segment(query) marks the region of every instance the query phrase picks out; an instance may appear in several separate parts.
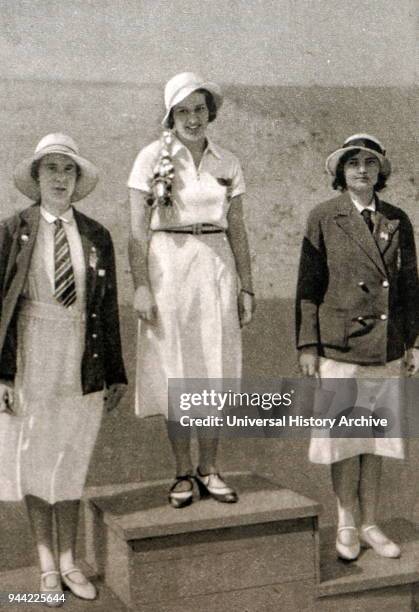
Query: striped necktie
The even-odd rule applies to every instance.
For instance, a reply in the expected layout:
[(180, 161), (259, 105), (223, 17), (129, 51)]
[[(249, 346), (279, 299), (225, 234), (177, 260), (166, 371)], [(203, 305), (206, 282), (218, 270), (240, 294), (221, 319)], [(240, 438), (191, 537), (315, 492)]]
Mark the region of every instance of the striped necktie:
[(54, 254), (55, 272), (54, 276), (55, 286), (54, 297), (65, 307), (71, 306), (76, 300), (76, 290), (74, 274), (71, 260), (69, 244), (61, 220), (57, 218), (54, 222), (55, 226), (54, 241)]

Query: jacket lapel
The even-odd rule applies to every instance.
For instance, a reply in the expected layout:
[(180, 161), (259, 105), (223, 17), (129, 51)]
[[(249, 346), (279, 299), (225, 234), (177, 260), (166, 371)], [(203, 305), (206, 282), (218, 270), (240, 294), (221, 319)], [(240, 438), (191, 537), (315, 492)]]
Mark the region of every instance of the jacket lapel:
[(363, 219), (354, 206), (348, 194), (343, 194), (340, 209), (335, 216), (335, 220), (337, 224), (364, 252), (384, 276), (387, 276), (384, 264), (376, 242)]
[(374, 238), (382, 256), (387, 250), (392, 242), (393, 238), (397, 232), (400, 223), (400, 219), (388, 219), (383, 213), (378, 198), (377, 201), (377, 207), (375, 221)]
[(39, 205), (33, 205), (20, 213), (20, 222), (17, 227), (13, 237), (13, 241), (8, 261), (5, 278), (5, 287), (9, 286), (10, 281), (12, 282), (8, 291), (8, 296), (14, 294), (17, 290), (19, 295), (23, 287), (28, 271), (35, 242), (39, 223), (40, 211)]
[(92, 302), (96, 286), (97, 271), (98, 249), (96, 242), (96, 236), (88, 219), (81, 213), (74, 208), (74, 216), (77, 224), (81, 239), (86, 269), (86, 285), (85, 289), (86, 303), (86, 309), (89, 309)]
[(2, 314), (0, 321), (0, 350), (3, 347), (8, 327), (15, 311), (16, 305), (25, 283), (29, 268), (32, 254), (35, 243), (39, 223), (40, 211), (39, 205), (36, 204), (19, 213), (19, 221), (13, 238), (6, 271), (4, 287), (5, 293), (3, 297)]

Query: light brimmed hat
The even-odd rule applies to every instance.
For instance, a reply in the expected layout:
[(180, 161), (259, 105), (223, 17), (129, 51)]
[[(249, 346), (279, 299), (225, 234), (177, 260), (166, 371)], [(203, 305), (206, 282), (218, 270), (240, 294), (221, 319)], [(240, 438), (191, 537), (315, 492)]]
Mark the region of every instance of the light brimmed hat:
[(382, 174), (387, 179), (391, 173), (391, 165), (386, 156), (386, 152), (383, 146), (377, 138), (368, 134), (362, 133), (350, 136), (344, 143), (342, 147), (332, 153), (326, 160), (326, 169), (331, 175), (335, 177), (338, 164), (342, 156), (347, 152), (353, 150), (358, 149), (372, 153), (379, 160)]
[(45, 155), (55, 153), (66, 155), (74, 161), (80, 169), (80, 175), (76, 183), (74, 191), (71, 198), (72, 202), (79, 201), (88, 195), (95, 187), (98, 181), (98, 172), (96, 167), (89, 161), (79, 155), (78, 147), (72, 138), (67, 135), (60, 133), (52, 133), (41, 139), (36, 148), (34, 154), (30, 157), (22, 161), (16, 168), (14, 172), (14, 181), (16, 186), (19, 191), (32, 200), (37, 201), (41, 196), (39, 184), (32, 176), (31, 172), (33, 163), (42, 159)]
[(220, 87), (215, 83), (206, 81), (196, 74), (191, 72), (184, 72), (176, 75), (167, 82), (165, 89), (164, 99), (167, 112), (164, 117), (162, 123), (165, 128), (169, 127), (168, 122), (169, 116), (172, 109), (175, 105), (179, 103), (196, 90), (201, 89), (207, 90), (212, 96), (216, 107), (218, 111), (222, 104), (223, 100), (223, 96)]

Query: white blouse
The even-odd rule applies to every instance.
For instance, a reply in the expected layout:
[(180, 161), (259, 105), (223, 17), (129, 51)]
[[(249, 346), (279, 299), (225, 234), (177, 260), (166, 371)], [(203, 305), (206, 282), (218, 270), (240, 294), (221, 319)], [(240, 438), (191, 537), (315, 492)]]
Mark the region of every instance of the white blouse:
[[(238, 159), (230, 152), (208, 141), (198, 168), (196, 167), (190, 152), (175, 136), (172, 145), (172, 160), (175, 170), (175, 177), (172, 187), (173, 207), (158, 206), (153, 209), (150, 226), (152, 230), (179, 227), (200, 223), (208, 223), (227, 229), (228, 225), (227, 216), (231, 198), (245, 193), (245, 185), (242, 170)], [(128, 187), (150, 193), (154, 171), (158, 161), (161, 145), (161, 141), (155, 141), (140, 151), (134, 163), (128, 182)]]
[[(38, 301), (50, 301), (55, 303), (54, 292), (55, 275), (54, 252), (54, 239), (55, 227), (54, 223), (57, 218), (40, 205), (40, 218), (38, 230), (25, 287), (23, 293), (25, 297)], [(81, 239), (71, 206), (66, 212), (59, 217), (63, 222), (63, 227), (68, 241), (76, 286), (77, 301), (71, 306), (67, 310), (84, 310), (86, 267)]]

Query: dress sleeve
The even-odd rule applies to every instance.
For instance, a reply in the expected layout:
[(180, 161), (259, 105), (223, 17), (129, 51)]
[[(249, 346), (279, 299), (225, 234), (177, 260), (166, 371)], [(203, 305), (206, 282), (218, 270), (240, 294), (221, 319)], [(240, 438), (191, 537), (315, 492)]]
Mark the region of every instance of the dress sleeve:
[(235, 197), (245, 193), (246, 191), (245, 183), (243, 174), (242, 169), (240, 163), (237, 158), (233, 157), (232, 166), (232, 182), (231, 197)]
[(140, 190), (148, 193), (151, 189), (151, 182), (153, 178), (154, 168), (157, 161), (157, 149), (154, 142), (152, 144), (146, 147), (139, 152), (135, 160), (127, 183), (129, 188)]

